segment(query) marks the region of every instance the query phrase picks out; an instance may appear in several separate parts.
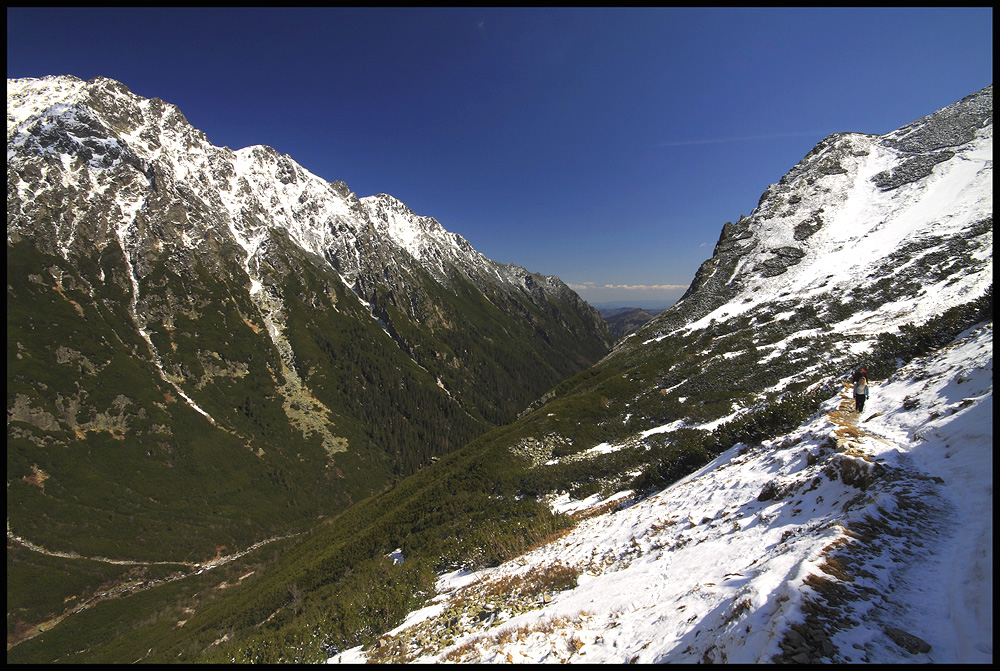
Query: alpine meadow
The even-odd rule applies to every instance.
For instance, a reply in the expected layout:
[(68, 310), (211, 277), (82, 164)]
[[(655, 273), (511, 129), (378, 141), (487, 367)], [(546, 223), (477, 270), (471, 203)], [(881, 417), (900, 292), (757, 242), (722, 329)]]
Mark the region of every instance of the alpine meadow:
[[(7, 663), (250, 662), (992, 662), (992, 85), (886, 134), (840, 133), (824, 138), (735, 221), (720, 223), (717, 243), (681, 300), (615, 341), (602, 316), (559, 279), (488, 259), (462, 237), (387, 194), (359, 198), (344, 182), (328, 182), (268, 146), (216, 147), (172, 103), (136, 95), (114, 79), (7, 79)], [(863, 413), (854, 412), (849, 379), (858, 367), (866, 370), (873, 394)]]

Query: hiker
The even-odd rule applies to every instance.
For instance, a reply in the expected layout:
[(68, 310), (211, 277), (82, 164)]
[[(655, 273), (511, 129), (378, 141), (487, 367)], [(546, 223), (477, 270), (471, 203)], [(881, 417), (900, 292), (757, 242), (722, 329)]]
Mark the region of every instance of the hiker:
[(851, 379), (852, 383), (856, 385), (862, 377), (867, 377), (867, 371), (863, 368), (858, 368), (854, 373)]
[(860, 375), (854, 387), (854, 392), (855, 406), (858, 413), (862, 412), (866, 400), (869, 396), (868, 382), (866, 376)]

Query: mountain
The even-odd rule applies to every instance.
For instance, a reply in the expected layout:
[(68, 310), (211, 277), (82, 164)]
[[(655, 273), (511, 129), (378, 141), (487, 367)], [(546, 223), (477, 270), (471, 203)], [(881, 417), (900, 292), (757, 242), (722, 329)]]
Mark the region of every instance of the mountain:
[[(887, 135), (838, 134), (825, 139), (764, 194), (750, 216), (723, 225), (718, 244), (680, 301), (619, 342), (601, 361), (541, 394), (513, 423), (492, 429), (381, 491), (287, 538), (195, 566), (146, 564), (114, 569), (91, 555), (77, 561), (14, 549), (22, 577), (61, 575), (70, 598), (50, 625), (8, 651), (8, 661), (479, 661), (991, 661), (990, 571), (992, 472), (992, 86)], [(863, 415), (852, 413), (845, 381), (859, 364), (872, 374), (872, 398)], [(36, 489), (50, 486), (41, 469), (26, 475)], [(41, 606), (22, 615), (23, 622), (47, 622)]]
[[(778, 182), (768, 187), (750, 216), (724, 224), (712, 257), (702, 264), (683, 299), (623, 340), (596, 367), (562, 384), (534, 417), (526, 417), (536, 435), (557, 435), (575, 451), (602, 442), (618, 443), (666, 425), (682, 428), (735, 424), (770, 402), (791, 402), (858, 365), (866, 365), (879, 380), (895, 370), (899, 350), (916, 338), (915, 328), (943, 318), (946, 310), (983, 300), (992, 286), (992, 86), (887, 135), (837, 134), (824, 139)], [(577, 428), (573, 417), (588, 411), (588, 423)], [(544, 457), (563, 456), (564, 448)]]
[[(858, 333), (871, 322), (871, 335), (886, 329), (869, 313), (891, 306), (894, 295), (926, 294), (937, 286), (964, 303), (963, 289), (978, 295), (992, 276), (984, 276), (972, 287), (966, 287), (960, 278), (977, 273), (985, 263), (977, 254), (991, 233), (992, 191), (983, 185), (991, 176), (992, 86), (884, 136), (838, 133), (823, 140), (778, 182), (768, 187), (751, 216), (724, 225), (712, 257), (702, 264), (687, 292), (653, 329), (664, 331), (683, 323), (689, 331), (703, 324), (702, 318), (749, 317), (767, 300), (777, 304), (772, 287), (778, 286), (837, 322), (842, 313), (855, 313)], [(895, 311), (881, 316), (891, 330), (901, 320), (923, 319), (924, 315), (905, 315)], [(918, 287), (920, 281), (931, 281), (931, 286)]]
[[(197, 563), (299, 530), (412, 474), (494, 426), (505, 424), (555, 384), (592, 364), (607, 352), (612, 341), (599, 314), (558, 279), (487, 259), (463, 238), (387, 194), (359, 198), (342, 182), (327, 182), (269, 147), (217, 148), (171, 104), (134, 95), (121, 83), (105, 78), (50, 77), (7, 81), (7, 148), (8, 538), (19, 547), (124, 560)], [(43, 570), (27, 560), (8, 572)]]

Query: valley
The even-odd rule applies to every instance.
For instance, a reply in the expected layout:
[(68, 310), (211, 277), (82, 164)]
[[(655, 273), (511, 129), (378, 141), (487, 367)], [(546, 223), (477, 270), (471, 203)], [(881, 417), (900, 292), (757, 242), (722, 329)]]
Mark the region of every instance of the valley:
[(613, 308), (600, 310), (602, 316), (608, 324), (611, 333), (617, 340), (631, 334), (644, 324), (653, 319), (661, 310), (646, 310), (639, 308)]
[[(715, 248), (675, 306), (628, 325), (620, 336), (559, 279), (488, 260), (462, 238), (385, 194), (359, 199), (343, 182), (325, 182), (269, 147), (215, 148), (168, 102), (136, 96), (117, 81), (52, 78), (8, 81), (8, 662), (607, 661), (902, 661), (885, 626), (931, 642), (937, 662), (978, 660), (982, 629), (961, 650), (927, 632), (906, 557), (934, 558), (948, 534), (920, 537), (925, 551), (898, 546), (931, 515), (938, 527), (961, 492), (934, 479), (969, 481), (969, 506), (991, 508), (991, 483), (976, 478), (991, 440), (992, 360), (992, 86), (884, 136), (842, 132), (826, 138), (764, 193), (751, 215), (723, 224)], [(870, 414), (854, 418), (844, 407), (844, 380), (862, 364), (875, 382)], [(970, 515), (954, 533), (980, 545), (986, 531)], [(888, 583), (901, 586), (897, 610), (882, 596)], [(925, 444), (957, 456), (950, 464), (928, 454)], [(956, 604), (941, 621), (963, 624)]]
[[(8, 647), (14, 646), (52, 629), (66, 618), (92, 607), (105, 600), (127, 597), (137, 592), (157, 588), (171, 581), (180, 580), (229, 564), (270, 543), (293, 537), (285, 536), (266, 539), (238, 552), (224, 556), (218, 556), (205, 562), (183, 563), (168, 561), (138, 561), (100, 557), (86, 557), (67, 552), (53, 552), (13, 535), (8, 530), (8, 544), (15, 544), (30, 552), (41, 555), (83, 562), (95, 562), (133, 568), (159, 566), (172, 568), (173, 572), (168, 577), (144, 579), (126, 576), (101, 586), (97, 593), (70, 594), (64, 601), (71, 604), (72, 608), (43, 622), (33, 624), (19, 623), (17, 630), (8, 636)], [(252, 574), (252, 572), (241, 576), (238, 582)]]

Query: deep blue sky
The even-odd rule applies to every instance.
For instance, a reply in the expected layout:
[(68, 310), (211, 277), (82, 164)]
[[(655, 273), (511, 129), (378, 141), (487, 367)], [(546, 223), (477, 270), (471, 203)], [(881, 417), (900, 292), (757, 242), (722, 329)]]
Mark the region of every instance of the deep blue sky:
[[(488, 257), (561, 277), (592, 303), (648, 304), (651, 299), (676, 300), (711, 251), (724, 223), (752, 211), (762, 194), (830, 132), (885, 133), (992, 84), (992, 8), (703, 9), (667, 8), (167, 9), (7, 8), (7, 78), (71, 74), (86, 80), (100, 74), (121, 81), (137, 94), (173, 103), (218, 146), (272, 145), (324, 179), (344, 181), (359, 196), (387, 192), (466, 238)], [(641, 290), (640, 286), (678, 285), (675, 289)]]

